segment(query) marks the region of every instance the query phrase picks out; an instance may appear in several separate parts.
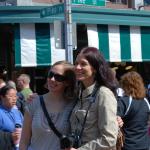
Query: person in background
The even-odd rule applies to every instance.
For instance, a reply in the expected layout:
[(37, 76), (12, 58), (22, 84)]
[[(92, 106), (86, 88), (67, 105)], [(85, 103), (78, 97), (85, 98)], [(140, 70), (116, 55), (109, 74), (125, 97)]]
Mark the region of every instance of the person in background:
[(0, 89), (7, 84), (6, 83), (3, 79), (0, 79)]
[(145, 99), (146, 94), (146, 90), (144, 86), (143, 80), (139, 73), (135, 72), (134, 70), (123, 75), (120, 82), (121, 83), (121, 87), (123, 88), (125, 96), (118, 99), (118, 115), (122, 118), (124, 123), (123, 128), (125, 138), (123, 150), (148, 150), (148, 119), (150, 115), (150, 107), (148, 102), (146, 98)]
[[(76, 79), (74, 71), (74, 66), (71, 64), (65, 61), (60, 61), (53, 64), (51, 68), (48, 73), (47, 82), (49, 92), (43, 95), (43, 100), (46, 106), (46, 108), (52, 121), (54, 125), (57, 129), (59, 131), (63, 134), (67, 134), (69, 131), (69, 123), (68, 121), (69, 115), (72, 109), (75, 98), (75, 93)], [(26, 150), (31, 148), (33, 150), (60, 150), (60, 143), (59, 139), (55, 134), (51, 128), (49, 126), (40, 104), (40, 100), (39, 96), (36, 96), (28, 105), (26, 108), (21, 139), (20, 146), (20, 150)]]
[(146, 94), (149, 101), (150, 103), (150, 82), (147, 86), (147, 89)]
[[(21, 92), (17, 92), (17, 100), (16, 105), (19, 110), (20, 110), (23, 115), (24, 115), (25, 108), (26, 102), (24, 97), (22, 93)], [(10, 80), (7, 82), (7, 85), (11, 86), (16, 89), (16, 85), (14, 81)]]
[(111, 69), (115, 79), (113, 80), (116, 80), (117, 84), (116, 94), (118, 94), (115, 96), (120, 97), (122, 97), (124, 95), (124, 91), (123, 90), (120, 86), (120, 84), (116, 77), (116, 70), (112, 69)]
[(29, 75), (25, 74), (21, 74), (17, 79), (17, 87), (20, 91), (20, 94), (21, 92), (24, 97), (26, 101), (27, 99), (29, 96), (29, 95), (33, 93), (31, 89), (30, 88), (30, 79)]
[(78, 137), (78, 144), (74, 147), (65, 150), (76, 150), (74, 149), (83, 150), (98, 150), (115, 149), (116, 145), (117, 138), (118, 132), (118, 126), (116, 112), (117, 114), (117, 101), (115, 97), (117, 85), (116, 81), (110, 67), (108, 65), (104, 58), (98, 49), (93, 47), (86, 47), (81, 50), (76, 59), (75, 63), (75, 67), (76, 79), (78, 80), (79, 84), (78, 100), (72, 112), (70, 120), (72, 133)]
[(10, 80), (8, 80), (6, 84), (14, 88), (15, 89), (16, 89), (16, 85), (14, 81)]
[[(20, 111), (15, 107), (17, 99), (17, 91), (11, 86), (7, 85), (3, 87), (2, 87), (0, 91), (0, 97), (2, 102), (0, 106), (0, 149), (7, 150), (7, 149), (10, 150), (15, 149), (13, 150), (18, 150), (15, 144), (17, 144), (19, 143), (18, 139), (19, 140), (21, 136), (21, 132), (16, 131), (16, 124), (19, 124), (21, 127), (23, 122), (23, 117)], [(18, 143), (15, 142), (18, 141)]]

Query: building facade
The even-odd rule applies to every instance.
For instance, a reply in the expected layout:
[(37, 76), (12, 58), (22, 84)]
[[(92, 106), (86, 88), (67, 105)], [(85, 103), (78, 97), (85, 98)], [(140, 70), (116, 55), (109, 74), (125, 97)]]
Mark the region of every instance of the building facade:
[[(18, 0), (16, 1), (6, 0), (1, 2), (2, 5), (0, 11), (0, 72), (2, 78), (15, 80), (20, 73), (28, 73), (31, 77), (31, 86), (33, 90), (41, 94), (45, 90), (44, 85), (46, 80), (47, 70), (52, 63), (60, 59), (65, 59), (64, 48), (64, 29), (63, 22), (64, 18), (63, 13), (42, 18), (40, 16), (40, 12), (43, 8), (63, 2), (60, 0)], [(150, 57), (148, 47), (150, 47), (149, 43), (150, 37), (150, 25), (149, 16), (150, 18), (149, 6), (144, 6), (144, 10), (134, 10), (131, 8), (131, 4), (124, 0), (106, 1), (106, 7), (100, 7), (72, 6), (72, 12), (73, 28), (74, 58), (80, 49), (85, 46), (94, 46), (103, 51), (105, 58), (109, 61), (112, 68), (116, 68), (118, 73), (118, 78), (130, 68), (135, 69), (141, 73), (146, 83), (150, 82), (149, 75), (150, 71), (148, 69)]]

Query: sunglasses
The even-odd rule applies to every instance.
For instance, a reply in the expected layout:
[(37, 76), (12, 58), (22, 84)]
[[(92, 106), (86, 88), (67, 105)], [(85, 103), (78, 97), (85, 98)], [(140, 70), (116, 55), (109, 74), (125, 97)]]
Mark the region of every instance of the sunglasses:
[(62, 75), (55, 73), (51, 71), (48, 73), (48, 78), (50, 78), (54, 77), (55, 80), (59, 82), (62, 82), (66, 80), (66, 77)]

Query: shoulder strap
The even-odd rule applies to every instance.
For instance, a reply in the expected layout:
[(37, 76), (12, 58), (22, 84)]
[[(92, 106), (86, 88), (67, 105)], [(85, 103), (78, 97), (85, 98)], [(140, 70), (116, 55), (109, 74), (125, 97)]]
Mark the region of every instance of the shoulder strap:
[(43, 97), (41, 94), (40, 99), (40, 103), (45, 116), (48, 122), (49, 126), (58, 137), (61, 138), (62, 136), (62, 135), (56, 128), (49, 115), (46, 108)]
[(132, 102), (132, 98), (133, 97), (129, 96), (129, 104), (125, 113), (124, 116), (126, 116), (130, 108)]
[(146, 102), (149, 109), (150, 112), (150, 105), (147, 99), (145, 98), (144, 97), (145, 102)]
[(88, 113), (90, 109), (90, 108), (95, 101), (97, 93), (98, 89), (99, 91), (99, 86), (96, 84), (91, 95), (90, 94), (90, 99), (88, 107), (86, 111), (86, 114), (83, 122), (81, 131), (79, 136), (81, 139), (82, 133), (83, 135), (84, 128), (86, 121)]
[(96, 99), (97, 93), (100, 87), (98, 84), (95, 84), (94, 88), (91, 94), (92, 95), (90, 95), (87, 97), (86, 98), (87, 100), (88, 98), (90, 103), (94, 103)]

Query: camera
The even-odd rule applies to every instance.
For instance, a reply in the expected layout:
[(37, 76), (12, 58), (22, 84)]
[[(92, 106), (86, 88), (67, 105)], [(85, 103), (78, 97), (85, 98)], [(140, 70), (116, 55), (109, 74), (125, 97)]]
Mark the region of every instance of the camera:
[(67, 135), (63, 135), (60, 140), (60, 143), (61, 149), (70, 148), (72, 147), (77, 148), (80, 146), (80, 137), (77, 135), (73, 133), (72, 134), (65, 136)]

